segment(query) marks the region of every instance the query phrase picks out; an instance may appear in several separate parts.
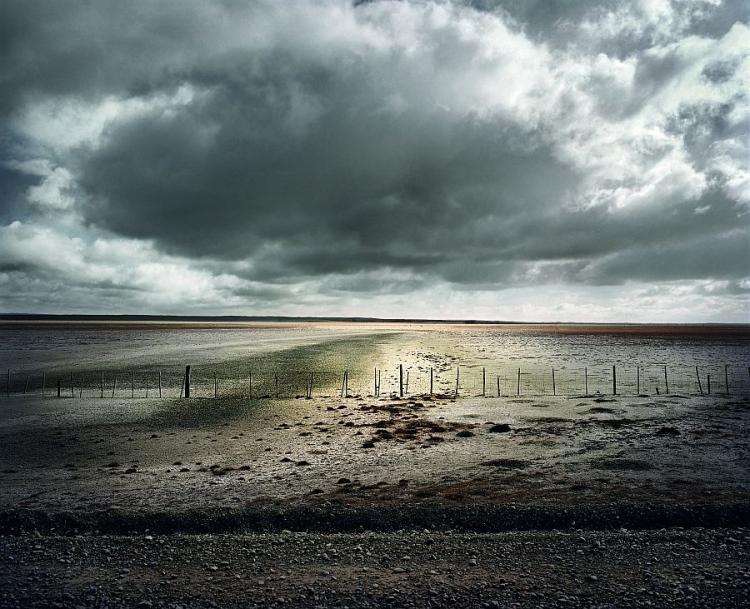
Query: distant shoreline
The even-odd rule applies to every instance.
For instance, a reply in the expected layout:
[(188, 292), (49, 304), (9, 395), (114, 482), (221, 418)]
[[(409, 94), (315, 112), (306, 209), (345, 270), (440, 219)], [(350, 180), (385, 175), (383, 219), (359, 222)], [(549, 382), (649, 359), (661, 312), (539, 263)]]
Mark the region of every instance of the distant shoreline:
[(368, 323), (488, 325), (562, 326), (645, 327), (653, 326), (662, 327), (727, 327), (750, 328), (750, 323), (734, 322), (625, 322), (526, 321), (476, 319), (406, 318), (352, 317), (340, 316), (242, 316), (230, 315), (222, 316), (178, 315), (85, 314), (44, 314), (0, 313), (0, 324), (11, 322), (160, 322), (187, 323), (241, 323), (264, 322), (289, 323), (309, 322)]

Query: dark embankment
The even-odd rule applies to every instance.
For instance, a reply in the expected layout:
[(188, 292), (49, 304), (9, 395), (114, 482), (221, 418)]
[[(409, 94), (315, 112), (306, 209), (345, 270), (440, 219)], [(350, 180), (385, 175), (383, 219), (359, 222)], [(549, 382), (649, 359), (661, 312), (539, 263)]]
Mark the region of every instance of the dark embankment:
[(166, 534), (171, 533), (271, 532), (284, 530), (324, 532), (391, 531), (414, 529), (426, 529), (484, 533), (533, 530), (580, 529), (596, 530), (627, 529), (651, 529), (675, 527), (750, 527), (750, 503), (689, 505), (617, 503), (613, 504), (554, 507), (526, 505), (469, 505), (458, 507), (431, 506), (351, 508), (337, 506), (276, 508), (251, 508), (243, 510), (212, 510), (177, 512), (138, 512), (118, 511), (48, 513), (43, 511), (17, 509), (0, 512), (0, 535), (11, 535), (35, 532), (46, 534), (78, 534), (82, 533), (127, 534), (147, 531)]

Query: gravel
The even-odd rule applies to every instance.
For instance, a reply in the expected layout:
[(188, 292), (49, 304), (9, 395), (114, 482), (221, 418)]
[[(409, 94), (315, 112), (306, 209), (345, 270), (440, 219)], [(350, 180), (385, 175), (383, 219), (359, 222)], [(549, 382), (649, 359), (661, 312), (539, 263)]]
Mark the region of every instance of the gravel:
[(151, 608), (358, 607), (741, 607), (750, 606), (750, 529), (677, 528), (643, 531), (592, 531), (580, 530), (478, 534), (425, 531), (386, 533), (329, 534), (293, 532), (267, 534), (88, 536), (8, 536), (0, 538), (0, 607), (42, 607)]

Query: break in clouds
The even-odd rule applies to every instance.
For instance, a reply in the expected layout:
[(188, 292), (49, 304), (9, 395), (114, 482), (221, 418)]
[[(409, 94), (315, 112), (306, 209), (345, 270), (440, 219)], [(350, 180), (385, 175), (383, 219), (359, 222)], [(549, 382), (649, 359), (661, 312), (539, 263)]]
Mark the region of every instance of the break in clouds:
[(750, 143), (750, 30), (743, 0), (538, 1), (310, 1), (38, 2), (8, 0), (0, 6), (0, 309), (7, 312), (347, 315), (598, 321), (747, 321), (750, 313)]

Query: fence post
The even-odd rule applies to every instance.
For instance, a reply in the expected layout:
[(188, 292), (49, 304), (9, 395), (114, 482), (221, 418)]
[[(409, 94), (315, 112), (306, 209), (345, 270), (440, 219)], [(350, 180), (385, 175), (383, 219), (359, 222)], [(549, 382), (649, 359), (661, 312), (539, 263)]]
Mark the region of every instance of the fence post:
[(60, 398), (61, 396), (61, 381), (58, 377), (57, 384), (57, 397)]
[(725, 390), (727, 395), (729, 395), (728, 374), (728, 365), (726, 364), (724, 365), (725, 385)]
[(555, 371), (553, 367), (552, 369), (552, 380), (553, 396), (556, 396), (556, 390), (555, 375)]
[(484, 398), (486, 395), (486, 370), (484, 366), (482, 369), (482, 394)]
[(637, 378), (637, 390), (636, 394), (640, 396), (640, 366), (638, 365), (636, 366)]
[(410, 371), (408, 368), (406, 372), (405, 390), (405, 394), (407, 394), (408, 396), (409, 391)]
[(701, 382), (699, 374), (698, 366), (697, 365), (695, 369), (696, 371), (696, 377), (700, 394), (703, 395), (703, 391)]
[(617, 395), (617, 388), (616, 383), (617, 385), (616, 368), (614, 364), (612, 367), (612, 371), (613, 391), (613, 395)]
[(252, 369), (250, 369), (249, 372), (249, 399), (252, 399), (253, 397), (252, 382)]
[(459, 395), (459, 384), (460, 366), (457, 366), (456, 373), (456, 381), (455, 396), (458, 397)]
[(134, 379), (135, 375), (134, 371), (131, 371), (131, 399), (134, 398)]
[(404, 393), (403, 382), (403, 365), (399, 363), (399, 397), (403, 397)]
[(191, 365), (186, 365), (184, 381), (184, 389), (185, 387), (184, 395), (186, 399), (190, 397), (190, 393), (191, 371)]
[(664, 365), (664, 370), (665, 388), (666, 394), (669, 394), (670, 392), (668, 379), (667, 370), (667, 365)]
[(520, 381), (521, 373), (521, 369), (519, 366), (517, 374), (517, 394), (515, 395), (519, 396), (520, 394)]
[(162, 371), (158, 370), (158, 386), (159, 398), (163, 397), (162, 396), (162, 381), (161, 372)]
[(711, 393), (711, 378), (710, 374), (711, 373), (707, 374), (707, 392), (709, 396)]
[(429, 392), (431, 397), (433, 394), (433, 369), (431, 366), (430, 371), (430, 383), (429, 388), (430, 386)]
[(588, 390), (588, 384), (587, 367), (584, 368), (585, 384), (585, 394), (587, 397), (589, 393)]
[(112, 394), (112, 398), (116, 397), (115, 396), (116, 387), (117, 383), (117, 375), (115, 374), (113, 383)]

